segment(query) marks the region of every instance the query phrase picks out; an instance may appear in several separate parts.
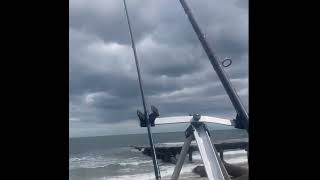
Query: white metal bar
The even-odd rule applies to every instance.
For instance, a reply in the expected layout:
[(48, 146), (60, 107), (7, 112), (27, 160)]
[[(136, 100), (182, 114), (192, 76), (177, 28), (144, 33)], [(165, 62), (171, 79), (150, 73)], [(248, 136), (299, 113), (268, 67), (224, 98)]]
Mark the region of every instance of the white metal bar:
[[(222, 158), (220, 157), (218, 157), (218, 161), (220, 166), (225, 179), (226, 180), (231, 180), (229, 175), (222, 161)], [(216, 155), (218, 154), (217, 150), (216, 149), (212, 144), (213, 143), (210, 143)]]
[[(155, 121), (155, 125), (171, 124), (182, 123), (190, 123), (194, 121), (192, 116), (176, 116), (172, 117), (167, 117), (157, 118)], [(225, 125), (232, 126), (232, 121), (227, 119), (220, 118), (207, 116), (201, 116), (199, 122), (210, 123), (220, 124)]]
[(194, 136), (198, 146), (200, 154), (204, 164), (208, 179), (211, 180), (225, 180), (218, 158), (219, 158), (214, 149), (211, 142), (210, 138), (207, 133), (202, 124), (198, 126), (193, 126), (194, 130)]

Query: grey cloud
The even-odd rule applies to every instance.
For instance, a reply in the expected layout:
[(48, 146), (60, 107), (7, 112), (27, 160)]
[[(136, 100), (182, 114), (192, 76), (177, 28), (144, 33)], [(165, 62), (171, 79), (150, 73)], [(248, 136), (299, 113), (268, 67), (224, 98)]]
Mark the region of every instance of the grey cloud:
[[(70, 3), (69, 17), (70, 21), (69, 26), (75, 29), (80, 29), (89, 33), (94, 34), (100, 38), (105, 41), (117, 42), (121, 44), (129, 44), (130, 42), (126, 18), (122, 1), (116, 0), (110, 0), (106, 1), (102, 0), (94, 0), (90, 1), (82, 0), (71, 0)], [(132, 20), (133, 26), (135, 30), (135, 36), (137, 40), (145, 34), (145, 32), (151, 31), (153, 29), (153, 25), (145, 22), (141, 16), (143, 15), (138, 13), (141, 8), (140, 5), (146, 2), (145, 0), (139, 1), (134, 1), (130, 0), (132, 1), (128, 1), (128, 5), (132, 11), (130, 11), (130, 17)]]
[(242, 8), (246, 10), (247, 10), (249, 5), (247, 0), (237, 0), (235, 4), (237, 7)]
[[(91, 122), (115, 124), (131, 120), (136, 121), (136, 109), (141, 108), (141, 100), (128, 29), (122, 1), (116, 0), (94, 0), (90, 1), (82, 0), (70, 0), (69, 47), (69, 81), (70, 121), (75, 123), (80, 122)], [(213, 115), (223, 115), (234, 116), (234, 111), (228, 98), (201, 46), (181, 6), (178, 1), (160, 0), (131, 0), (127, 2), (131, 19), (139, 57), (144, 88), (149, 105), (154, 104), (159, 108), (161, 115), (179, 115), (194, 112)], [(188, 2), (206, 36), (208, 41), (215, 50), (219, 58), (229, 57), (233, 59), (233, 65), (225, 69), (244, 103), (248, 106), (248, 12), (242, 8), (246, 1), (192, 1)]]

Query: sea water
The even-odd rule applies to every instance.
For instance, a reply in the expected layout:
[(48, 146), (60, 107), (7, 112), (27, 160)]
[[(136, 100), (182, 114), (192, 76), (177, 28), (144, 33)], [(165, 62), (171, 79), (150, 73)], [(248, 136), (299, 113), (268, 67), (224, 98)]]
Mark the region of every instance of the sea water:
[[(147, 134), (135, 134), (131, 135), (124, 135), (108, 136), (92, 137), (70, 138), (69, 141), (69, 180), (124, 180), (128, 179), (133, 180), (140, 180), (155, 179), (152, 161), (151, 157), (144, 155), (139, 151), (129, 146), (132, 145), (149, 145)], [(236, 130), (220, 130), (211, 132), (214, 141), (218, 141), (230, 139), (246, 138), (247, 136), (246, 131)], [(183, 132), (172, 132), (168, 133), (157, 133), (153, 134), (155, 143), (166, 143), (183, 142), (185, 137)], [(243, 150), (238, 150), (234, 151), (229, 151), (224, 153), (224, 160), (233, 164), (246, 164), (247, 160), (247, 153)], [(181, 175), (192, 175), (192, 169), (198, 165), (202, 164), (201, 157), (199, 152), (193, 152), (193, 162), (186, 161), (181, 171)], [(171, 175), (174, 169), (175, 164), (166, 163), (159, 160), (159, 164), (162, 178), (163, 177)]]

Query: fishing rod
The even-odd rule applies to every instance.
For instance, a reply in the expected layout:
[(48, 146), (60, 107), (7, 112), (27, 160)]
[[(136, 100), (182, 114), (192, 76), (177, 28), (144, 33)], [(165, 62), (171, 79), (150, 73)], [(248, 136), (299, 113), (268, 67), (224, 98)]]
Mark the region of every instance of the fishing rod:
[[(141, 96), (142, 98), (143, 107), (144, 111), (143, 118), (145, 121), (147, 127), (148, 133), (149, 142), (151, 147), (152, 153), (153, 164), (154, 168), (155, 176), (157, 180), (161, 180), (160, 170), (158, 164), (156, 155), (155, 148), (153, 141), (152, 133), (151, 131), (149, 117), (148, 112), (146, 107), (146, 103), (142, 84), (142, 80), (140, 72), (139, 64), (135, 46), (134, 39), (132, 33), (128, 12), (125, 0), (123, 0), (124, 5), (127, 19), (129, 29), (131, 40), (133, 52), (134, 54), (135, 62), (137, 70), (139, 84)], [(151, 107), (154, 112), (155, 107)], [(139, 114), (139, 110), (138, 113), (139, 118), (140, 118)]]
[[(203, 47), (212, 65), (218, 76), (224, 87), (237, 113), (237, 116), (235, 120), (235, 128), (246, 129), (248, 133), (249, 124), (248, 126), (249, 120), (249, 116), (245, 108), (235, 90), (232, 86), (230, 81), (225, 72), (221, 66), (220, 63), (206, 40), (204, 35), (196, 21), (190, 9), (185, 1), (186, 0), (179, 0), (184, 10), (187, 15), (189, 20)], [(227, 66), (222, 63), (223, 67), (227, 67)]]

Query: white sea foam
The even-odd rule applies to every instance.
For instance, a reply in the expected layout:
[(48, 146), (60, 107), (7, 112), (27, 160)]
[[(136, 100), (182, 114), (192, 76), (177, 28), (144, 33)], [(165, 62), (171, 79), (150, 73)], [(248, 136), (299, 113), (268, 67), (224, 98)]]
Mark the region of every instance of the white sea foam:
[(128, 175), (118, 176), (110, 177), (94, 178), (91, 180), (129, 180), (127, 179), (134, 180), (145, 180), (154, 179), (154, 174), (150, 173), (146, 174), (142, 174)]
[(69, 168), (70, 170), (78, 168), (93, 168), (104, 167), (117, 162), (117, 159), (112, 159), (101, 156), (85, 156), (83, 157), (78, 157), (70, 158), (69, 161)]
[(234, 151), (226, 151), (225, 150), (224, 155), (247, 155), (247, 152), (244, 150), (236, 150)]
[[(130, 175), (126, 175), (109, 177), (105, 177), (92, 179), (93, 180), (128, 180), (126, 179), (135, 180), (154, 180), (154, 174), (153, 172), (149, 172), (147, 173)], [(170, 177), (172, 174), (174, 170), (174, 165), (162, 165), (164, 166), (160, 166), (160, 170), (162, 178), (163, 177)], [(188, 174), (192, 174), (192, 169), (198, 164), (186, 164), (182, 167), (180, 175)]]
[(248, 161), (247, 158), (248, 157), (242, 156), (240, 157), (238, 157), (229, 159), (225, 159), (226, 162), (232, 164), (237, 164), (244, 163)]
[(143, 160), (139, 161), (136, 160), (134, 161), (121, 162), (117, 164), (124, 166), (131, 165), (136, 165), (136, 166), (147, 163), (152, 163), (152, 160)]
[(193, 152), (192, 158), (194, 159), (192, 160), (201, 160), (201, 156), (200, 153), (196, 152)]
[(137, 149), (130, 149), (131, 152), (135, 152), (140, 153), (141, 151)]
[(134, 166), (138, 166), (142, 164), (150, 163), (153, 161), (151, 160), (142, 160), (137, 157), (134, 157), (126, 159), (109, 158), (101, 156), (86, 156), (82, 157), (78, 157), (70, 158), (69, 161), (69, 169), (71, 170), (79, 168), (98, 168), (105, 167), (111, 165), (129, 166), (130, 165)]
[[(244, 163), (248, 161), (247, 158), (247, 152), (244, 150), (237, 150), (235, 151), (228, 151), (224, 152), (224, 160), (229, 163), (234, 164)], [(193, 160), (196, 161), (201, 161), (201, 156), (199, 152), (194, 152), (193, 156)]]
[[(94, 172), (94, 168), (98, 168), (105, 167), (108, 169), (109, 164), (110, 168), (119, 168), (122, 173), (112, 175), (107, 173), (102, 175), (106, 177), (102, 177), (96, 178), (100, 175), (95, 176), (93, 180), (124, 180), (128, 179), (133, 180), (145, 180), (154, 179), (154, 175), (153, 168), (149, 168), (149, 165), (152, 166), (152, 161), (150, 158), (142, 156), (138, 156), (127, 158), (113, 156), (109, 156), (94, 154), (88, 154), (81, 157), (73, 157), (69, 158), (69, 169), (71, 170), (79, 168), (91, 168)], [(234, 151), (228, 151), (224, 152), (224, 158), (226, 162), (233, 164), (238, 164), (247, 162), (247, 152), (243, 150), (238, 150)], [(200, 153), (196, 151), (193, 154), (193, 163), (189, 163), (186, 159), (186, 162), (183, 166), (181, 172), (181, 176), (193, 176), (192, 169), (197, 166), (202, 164)], [(171, 176), (173, 172), (175, 165), (167, 163), (160, 161), (160, 165), (161, 175), (163, 178), (167, 178)], [(140, 169), (146, 167), (148, 169)], [(115, 165), (117, 167), (111, 167)]]

